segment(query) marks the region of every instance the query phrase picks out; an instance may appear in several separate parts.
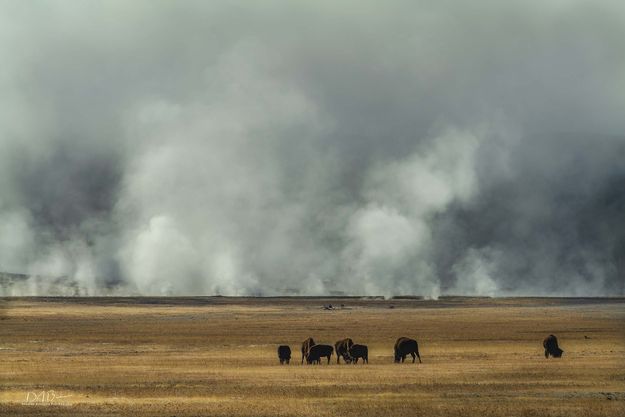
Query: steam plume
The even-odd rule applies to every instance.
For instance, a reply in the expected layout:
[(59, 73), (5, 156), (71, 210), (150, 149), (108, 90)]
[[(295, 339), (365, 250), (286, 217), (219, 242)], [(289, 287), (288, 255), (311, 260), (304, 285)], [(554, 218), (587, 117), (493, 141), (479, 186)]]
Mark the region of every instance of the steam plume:
[(25, 274), (27, 278), (3, 287), (3, 294), (221, 294), (244, 295), (305, 294), (438, 295), (447, 293), (489, 295), (623, 295), (625, 275), (625, 58), (625, 7), (622, 2), (504, 2), (482, 0), (465, 5), (446, 1), (343, 2), (219, 2), (116, 1), (83, 3), (4, 1), (0, 11), (0, 272)]

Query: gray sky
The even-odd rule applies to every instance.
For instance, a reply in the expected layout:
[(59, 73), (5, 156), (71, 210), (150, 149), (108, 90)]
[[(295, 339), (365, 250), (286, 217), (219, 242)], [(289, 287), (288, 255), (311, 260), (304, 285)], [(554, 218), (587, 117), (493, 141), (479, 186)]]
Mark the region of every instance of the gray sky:
[(327, 294), (335, 290), (351, 294), (476, 294), (623, 295), (625, 271), (625, 4), (619, 1), (474, 1), (338, 2), (134, 1), (4, 1), (0, 3), (0, 271), (36, 274), (43, 283), (18, 289), (24, 293), (52, 291), (44, 280), (66, 275), (87, 293), (198, 294)]

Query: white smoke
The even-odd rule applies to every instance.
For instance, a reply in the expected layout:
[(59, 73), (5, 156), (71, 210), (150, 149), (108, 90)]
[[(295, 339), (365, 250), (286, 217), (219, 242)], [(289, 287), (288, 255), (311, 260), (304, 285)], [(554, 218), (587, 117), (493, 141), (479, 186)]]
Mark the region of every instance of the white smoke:
[(450, 292), (456, 294), (468, 294), (488, 296), (495, 296), (501, 294), (498, 290), (496, 279), (494, 275), (496, 271), (493, 264), (493, 259), (497, 258), (498, 255), (489, 250), (480, 250), (470, 249), (463, 258), (458, 261), (453, 267), (453, 271), (456, 276), (456, 283), (454, 287)]
[(475, 166), (475, 155), (480, 139), (471, 133), (451, 130), (427, 142), (421, 149), (405, 159), (375, 167), (370, 174), (364, 192), (366, 200), (363, 208), (359, 209), (350, 219), (347, 232), (350, 239), (343, 260), (354, 271), (356, 280), (365, 282), (363, 287), (366, 293), (392, 295), (419, 293), (437, 298), (441, 291), (436, 272), (430, 263), (431, 258), (432, 232), (429, 226), (433, 216), (445, 210), (450, 203), (467, 201), (476, 190)]
[[(259, 282), (254, 262), (293, 262), (279, 259), (295, 249), (288, 233), (296, 233), (306, 214), (298, 195), (306, 190), (293, 190), (295, 195), (287, 195), (288, 179), (280, 163), (282, 149), (293, 142), (310, 141), (323, 129), (314, 105), (295, 87), (281, 84), (267, 75), (272, 65), (271, 52), (257, 43), (247, 41), (237, 45), (205, 72), (204, 93), (191, 103), (170, 103), (161, 99), (139, 105), (134, 117), (128, 117), (128, 130), (135, 148), (119, 205), (119, 214), (127, 231), (120, 254), (124, 275), (144, 293), (162, 292), (181, 294), (193, 293), (252, 294), (281, 290)], [(314, 159), (316, 149), (303, 149)]]
[(625, 34), (625, 8), (622, 2), (601, 2), (603, 7), (576, 2), (479, 1), (470, 5), (433, 1), (338, 4), (318, 2), (207, 2), (115, 1), (70, 5), (61, 1), (42, 4), (8, 0), (0, 4), (0, 271), (12, 282), (9, 294), (215, 294), (248, 295), (298, 294), (437, 295), (449, 293), (493, 295), (512, 294), (589, 295), (621, 294), (625, 289), (625, 200), (622, 192), (625, 181), (625, 55), (620, 52)]

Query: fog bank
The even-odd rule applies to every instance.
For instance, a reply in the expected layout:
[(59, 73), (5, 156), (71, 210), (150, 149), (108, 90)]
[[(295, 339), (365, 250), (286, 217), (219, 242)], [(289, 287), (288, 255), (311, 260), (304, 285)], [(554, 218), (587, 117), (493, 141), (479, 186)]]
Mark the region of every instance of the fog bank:
[(621, 2), (501, 2), (480, 0), (470, 4), (442, 1), (341, 2), (261, 2), (213, 1), (1, 2), (0, 16), (0, 271), (32, 277), (3, 287), (2, 294), (287, 295), (361, 294), (366, 295), (624, 295), (625, 279), (625, 5)]

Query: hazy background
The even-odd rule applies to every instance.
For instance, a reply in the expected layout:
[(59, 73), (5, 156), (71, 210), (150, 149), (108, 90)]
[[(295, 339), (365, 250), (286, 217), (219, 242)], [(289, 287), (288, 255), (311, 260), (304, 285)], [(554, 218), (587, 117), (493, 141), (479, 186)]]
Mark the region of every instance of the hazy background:
[(32, 276), (2, 288), (3, 294), (219, 294), (230, 295), (319, 294), (416, 295), (465, 294), (623, 295), (625, 275), (625, 4), (621, 1), (351, 1), (14, 1), (0, 0), (0, 271)]

